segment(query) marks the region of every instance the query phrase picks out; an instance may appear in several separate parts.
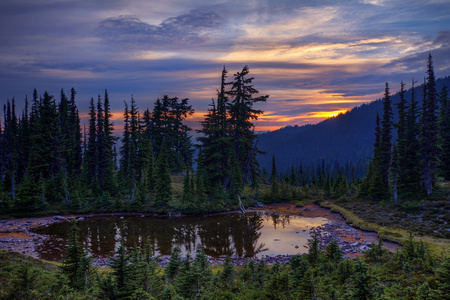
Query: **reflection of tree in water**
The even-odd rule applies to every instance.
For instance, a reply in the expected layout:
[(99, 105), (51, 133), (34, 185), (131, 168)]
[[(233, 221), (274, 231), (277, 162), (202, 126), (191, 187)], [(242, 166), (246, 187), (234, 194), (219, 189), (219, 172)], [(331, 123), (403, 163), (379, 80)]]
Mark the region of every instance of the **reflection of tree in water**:
[[(81, 231), (81, 236), (85, 238), (88, 250), (96, 256), (112, 256), (123, 240), (125, 247), (130, 248), (134, 246), (142, 247), (147, 240), (153, 245), (153, 249), (163, 255), (170, 254), (174, 245), (184, 246), (188, 252), (193, 253), (200, 243), (204, 248), (206, 254), (212, 256), (231, 255), (235, 254), (240, 257), (251, 257), (265, 250), (265, 244), (258, 244), (263, 224), (263, 216), (253, 213), (245, 214), (229, 214), (198, 218), (199, 217), (173, 218), (152, 218), (132, 216), (127, 216), (121, 219), (117, 217), (97, 217), (89, 218), (77, 224)], [(38, 230), (42, 233), (66, 239), (70, 224), (58, 223)], [(54, 248), (50, 241), (42, 246), (42, 251)]]
[(275, 230), (276, 230), (277, 225), (281, 225), (283, 229), (285, 228), (286, 224), (289, 225), (290, 223), (290, 216), (288, 215), (283, 215), (275, 213), (271, 215), (272, 222)]
[(247, 217), (247, 226), (244, 231), (244, 241), (245, 257), (252, 257), (261, 252), (268, 250), (268, 248), (265, 248), (265, 244), (263, 243), (258, 244), (258, 239), (260, 238), (261, 234), (260, 230), (263, 228), (263, 221), (260, 215), (254, 214)]
[[(233, 215), (229, 214), (228, 218), (219, 217), (221, 218), (211, 218), (209, 222), (205, 222), (201, 223), (198, 227), (198, 234), (205, 253), (210, 256), (217, 257), (221, 255), (232, 255), (233, 253), (231, 239), (232, 230), (229, 218), (235, 219), (237, 215)], [(236, 224), (235, 222), (231, 222), (231, 224)]]
[(195, 252), (196, 248), (197, 227), (195, 224), (189, 223), (187, 224), (183, 224), (174, 228), (173, 240), (174, 244), (181, 246), (182, 244), (185, 247), (187, 252), (191, 253), (191, 254)]
[(267, 248), (265, 248), (265, 244), (262, 243), (258, 245), (258, 240), (261, 235), (260, 229), (261, 230), (263, 226), (263, 219), (259, 214), (253, 213), (251, 214), (239, 215), (236, 221), (236, 225), (232, 227), (232, 233), (233, 239), (235, 243), (235, 247), (236, 255), (240, 257), (252, 257), (261, 252), (267, 250)]
[(172, 238), (175, 234), (175, 230), (173, 224), (167, 219), (150, 219), (135, 217), (128, 217), (128, 218), (117, 220), (117, 218), (109, 220), (101, 219), (92, 219), (93, 225), (89, 225), (91, 220), (78, 223), (83, 235), (85, 232), (91, 245), (90, 249), (94, 255), (106, 256), (116, 252), (119, 245), (123, 242), (126, 248), (130, 248), (136, 246), (142, 247), (149, 240), (153, 246), (153, 248), (163, 254), (170, 254), (173, 245)]

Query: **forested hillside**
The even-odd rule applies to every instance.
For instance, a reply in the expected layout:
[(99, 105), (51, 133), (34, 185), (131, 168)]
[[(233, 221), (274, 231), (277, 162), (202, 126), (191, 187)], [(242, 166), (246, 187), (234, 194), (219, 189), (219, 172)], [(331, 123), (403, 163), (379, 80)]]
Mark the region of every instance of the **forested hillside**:
[[(275, 155), (278, 172), (289, 172), (293, 163), (297, 169), (301, 162), (303, 167), (307, 167), (321, 165), (323, 160), (328, 169), (332, 170), (338, 166), (342, 169), (346, 164), (354, 165), (358, 176), (363, 177), (368, 165), (368, 158), (372, 156), (374, 138), (376, 114), (382, 112), (382, 98), (369, 103), (359, 106), (346, 113), (323, 121), (317, 124), (298, 127), (290, 126), (271, 132), (259, 135), (258, 147), (266, 153), (257, 156), (262, 168), (271, 169), (273, 153)], [(450, 86), (450, 76), (436, 80), (437, 91), (441, 90), (442, 86)], [(423, 95), (423, 85), (415, 86), (415, 98), (421, 106)], [(405, 99), (411, 99), (411, 83), (406, 85), (408, 89), (405, 94)], [(400, 83), (390, 83), (391, 89), (395, 91), (400, 90)], [(397, 93), (392, 96), (392, 104), (399, 103), (400, 97)], [(398, 120), (398, 110), (393, 104), (394, 116), (394, 123)], [(381, 85), (380, 91), (384, 89)]]

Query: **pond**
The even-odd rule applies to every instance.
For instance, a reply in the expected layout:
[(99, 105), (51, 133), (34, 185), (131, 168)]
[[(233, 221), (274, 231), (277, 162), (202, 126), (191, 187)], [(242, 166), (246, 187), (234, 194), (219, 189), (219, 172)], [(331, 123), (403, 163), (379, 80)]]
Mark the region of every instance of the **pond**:
[[(113, 256), (122, 242), (127, 247), (142, 246), (146, 241), (150, 241), (157, 255), (168, 255), (174, 246), (179, 246), (184, 255), (189, 254), (194, 257), (197, 247), (203, 247), (206, 254), (212, 257), (220, 257), (226, 255), (238, 257), (253, 257), (301, 254), (307, 252), (306, 244), (310, 236), (311, 228), (329, 224), (330, 220), (324, 217), (307, 217), (264, 212), (260, 211), (243, 214), (237, 213), (231, 213), (207, 216), (197, 216), (170, 218), (166, 217), (132, 216), (112, 216), (88, 217), (76, 224), (81, 230), (80, 234), (83, 239), (88, 251), (95, 257)], [(55, 261), (62, 259), (67, 242), (68, 233), (71, 226), (70, 222), (62, 222), (33, 230), (40, 234), (48, 235), (47, 239), (36, 249), (42, 259)]]

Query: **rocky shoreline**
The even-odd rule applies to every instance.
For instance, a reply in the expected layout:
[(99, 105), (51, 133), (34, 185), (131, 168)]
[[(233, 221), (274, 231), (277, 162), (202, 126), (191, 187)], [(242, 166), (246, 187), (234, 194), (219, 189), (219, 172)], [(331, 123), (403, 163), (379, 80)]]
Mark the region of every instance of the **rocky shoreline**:
[[(297, 206), (293, 204), (280, 204), (276, 205), (272, 205), (262, 208), (252, 208), (251, 211), (263, 211), (267, 214), (287, 214), (298, 215), (308, 217), (324, 217), (331, 221), (321, 226), (315, 227), (309, 229), (311, 235), (317, 234), (319, 241), (319, 247), (324, 250), (331, 241), (336, 240), (346, 257), (351, 257), (359, 255), (364, 251), (368, 250), (372, 242), (377, 242), (378, 238), (377, 234), (373, 232), (366, 232), (355, 228), (350, 224), (346, 223), (342, 216), (329, 210), (316, 205)], [(36, 258), (40, 258), (37, 248), (47, 240), (49, 236), (38, 234), (31, 231), (35, 228), (41, 227), (60, 222), (67, 222), (74, 218), (81, 221), (85, 218), (96, 216), (100, 214), (75, 215), (20, 219), (0, 220), (0, 249), (16, 252)], [(251, 260), (258, 262), (264, 258), (265, 264), (285, 264), (289, 262), (292, 255), (282, 255), (270, 256), (261, 255), (251, 258), (246, 258), (234, 256), (231, 257), (235, 266), (241, 266)], [(109, 259), (101, 257), (93, 257), (93, 265), (97, 267), (105, 267), (109, 265)], [(156, 260), (161, 267), (165, 267), (170, 259), (170, 255), (156, 256)], [(209, 257), (210, 265), (221, 264), (225, 261), (225, 256), (219, 257)], [(385, 247), (393, 251), (401, 246), (395, 243), (386, 242)]]

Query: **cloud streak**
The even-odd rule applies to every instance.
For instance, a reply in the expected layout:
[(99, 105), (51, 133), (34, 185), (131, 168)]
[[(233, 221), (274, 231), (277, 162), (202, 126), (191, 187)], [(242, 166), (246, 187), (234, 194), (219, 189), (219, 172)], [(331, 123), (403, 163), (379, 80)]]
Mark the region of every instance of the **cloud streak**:
[(176, 49), (182, 46), (194, 46), (204, 43), (210, 39), (213, 32), (221, 26), (221, 17), (215, 13), (209, 12), (203, 12), (198, 10), (194, 10), (187, 14), (169, 18), (166, 19), (158, 25), (153, 25), (143, 22), (138, 17), (124, 16), (112, 17), (104, 20), (99, 23), (99, 31), (102, 38), (116, 46), (121, 47), (134, 47), (138, 49)]

